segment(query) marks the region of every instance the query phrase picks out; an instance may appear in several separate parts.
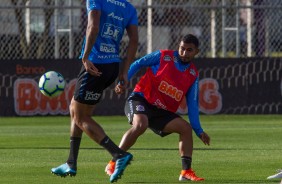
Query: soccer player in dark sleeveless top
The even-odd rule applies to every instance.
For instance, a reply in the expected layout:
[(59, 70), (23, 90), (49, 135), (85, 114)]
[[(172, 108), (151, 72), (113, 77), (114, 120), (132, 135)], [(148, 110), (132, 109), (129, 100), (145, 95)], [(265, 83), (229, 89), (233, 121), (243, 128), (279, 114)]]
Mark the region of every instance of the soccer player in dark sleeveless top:
[[(196, 181), (204, 180), (204, 178), (198, 177), (191, 168), (192, 160), (193, 143), (192, 134), (192, 129), (205, 145), (210, 145), (210, 137), (204, 131), (201, 126), (199, 118), (198, 95), (199, 91), (198, 86), (199, 79), (197, 70), (193, 62), (194, 57), (199, 53), (199, 43), (198, 38), (191, 34), (188, 34), (181, 39), (179, 46), (178, 51), (170, 50), (159, 50), (143, 57), (135, 61), (130, 67), (128, 74), (128, 81), (138, 71), (143, 67), (148, 67), (146, 72), (136, 85), (132, 93), (129, 97), (125, 105), (125, 113), (129, 122), (132, 126), (123, 136), (119, 146), (122, 150), (126, 151), (130, 149), (141, 135), (149, 128), (162, 137), (174, 133), (179, 134), (179, 151), (182, 164), (182, 169), (179, 177), (179, 181), (189, 180)], [(189, 123), (176, 113), (179, 106), (185, 96), (188, 109), (188, 115)], [(106, 167), (105, 172), (110, 175), (114, 172), (115, 163), (117, 163), (114, 157)], [(115, 88), (116, 93), (120, 94), (124, 92), (125, 87), (118, 84)]]
[[(70, 149), (69, 156), (66, 163), (51, 169), (51, 172), (59, 176), (76, 175), (77, 171), (77, 161), (81, 138), (84, 131), (91, 139), (106, 149), (116, 160), (116, 166), (114, 171), (110, 178), (110, 182), (113, 182), (120, 178), (124, 170), (132, 158), (131, 154), (119, 148), (107, 135), (99, 124), (92, 118), (93, 112), (102, 95), (103, 91), (115, 81), (117, 77), (125, 86), (128, 82), (127, 72), (130, 65), (134, 59), (137, 50), (138, 40), (138, 22), (136, 9), (126, 0), (86, 0), (86, 4), (88, 19), (86, 34), (82, 48), (80, 58), (82, 62), (82, 67), (78, 77), (74, 94), (70, 106), (71, 127), (70, 134)], [(126, 30), (129, 38), (129, 42), (128, 46), (126, 59), (119, 75), (119, 64), (122, 60), (119, 56), (119, 46), (125, 30)]]

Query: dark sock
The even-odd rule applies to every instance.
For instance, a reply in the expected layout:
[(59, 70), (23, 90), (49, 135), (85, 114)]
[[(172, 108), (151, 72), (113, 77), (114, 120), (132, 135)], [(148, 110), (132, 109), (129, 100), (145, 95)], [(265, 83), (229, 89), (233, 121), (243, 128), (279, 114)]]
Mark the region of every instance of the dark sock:
[(70, 137), (70, 148), (69, 157), (67, 161), (67, 162), (70, 167), (71, 168), (76, 170), (77, 165), (77, 161), (78, 155), (81, 139), (81, 137)]
[(104, 147), (113, 157), (113, 161), (114, 161), (119, 158), (125, 155), (126, 153), (126, 152), (122, 150), (107, 136), (100, 142), (100, 145)]
[(182, 170), (187, 170), (191, 168), (192, 158), (191, 157), (183, 156), (181, 157), (182, 163)]

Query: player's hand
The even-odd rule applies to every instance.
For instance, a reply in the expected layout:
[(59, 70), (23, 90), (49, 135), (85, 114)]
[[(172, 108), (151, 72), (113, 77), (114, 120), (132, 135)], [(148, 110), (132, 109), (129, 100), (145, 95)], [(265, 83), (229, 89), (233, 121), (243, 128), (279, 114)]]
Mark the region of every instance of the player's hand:
[(125, 74), (121, 74), (119, 77), (119, 81), (115, 88), (115, 92), (118, 94), (120, 94), (124, 93), (127, 87), (128, 83), (127, 77), (127, 73)]
[(119, 81), (115, 88), (115, 90), (116, 94), (120, 94), (124, 93), (126, 89), (126, 84), (125, 86), (124, 81)]
[(205, 145), (210, 145), (210, 138), (207, 133), (204, 132), (200, 134), (200, 138)]
[(86, 70), (86, 73), (87, 71), (90, 75), (97, 76), (101, 76), (102, 72), (101, 72), (96, 68), (92, 62), (86, 59), (83, 59), (82, 61), (84, 66)]

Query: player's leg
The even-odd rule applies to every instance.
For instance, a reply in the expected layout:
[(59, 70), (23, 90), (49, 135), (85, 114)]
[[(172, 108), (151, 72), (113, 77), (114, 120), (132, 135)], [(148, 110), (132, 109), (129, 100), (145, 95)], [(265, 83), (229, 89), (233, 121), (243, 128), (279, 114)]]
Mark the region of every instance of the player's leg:
[(164, 127), (163, 132), (171, 133), (175, 133), (179, 134), (179, 152), (181, 157), (185, 156), (186, 157), (192, 157), (193, 145), (192, 129), (190, 124), (180, 117), (179, 117), (172, 120)]
[[(103, 129), (96, 121), (91, 118), (94, 107), (94, 105), (89, 105), (80, 103), (72, 99), (70, 107), (71, 121), (71, 127), (70, 148), (70, 152), (69, 157), (66, 163), (61, 165), (58, 167), (51, 170), (54, 174), (61, 176), (65, 176), (69, 175), (71, 176), (76, 175), (77, 167), (77, 160), (79, 149), (81, 139), (82, 131), (86, 133), (89, 137), (97, 143), (105, 147), (112, 155), (112, 156), (117, 157), (121, 154), (126, 154), (116, 146), (106, 135)], [(104, 142), (108, 140), (106, 144)]]
[(70, 104), (70, 114), (71, 120), (70, 137), (70, 147), (69, 156), (67, 160), (67, 165), (68, 163), (69, 167), (75, 170), (77, 170), (77, 161), (80, 145), (81, 139), (83, 132), (76, 124), (74, 120), (74, 110)]
[(125, 104), (124, 110), (129, 122), (131, 124), (131, 128), (124, 134), (121, 141), (119, 145), (119, 147), (125, 151), (126, 151), (132, 147), (135, 143), (139, 136), (140, 136), (147, 130), (149, 122), (148, 117), (150, 113), (149, 105), (147, 101), (141, 96), (137, 94), (132, 94), (128, 99)]
[(95, 106), (93, 105), (88, 105), (77, 102), (74, 99), (72, 103), (73, 104), (74, 112), (74, 116), (72, 120), (73, 120), (80, 129), (84, 132), (93, 140), (97, 143), (104, 147), (107, 151), (108, 150), (111, 155), (116, 158), (120, 158), (122, 156), (126, 154), (126, 153), (119, 148), (106, 134), (102, 127), (93, 119), (92, 118), (92, 113)]
[[(95, 89), (92, 89), (91, 94), (90, 96), (84, 95), (83, 99), (87, 98), (88, 102), (84, 102), (89, 105), (89, 96), (91, 102), (92, 100), (92, 104), (97, 104), (99, 101), (101, 97), (103, 90), (104, 90), (114, 82), (117, 77), (119, 70), (119, 63), (110, 63), (108, 64), (95, 64), (95, 65), (102, 74), (101, 76), (97, 77), (92, 77), (89, 82), (91, 87), (95, 86)], [(98, 140), (99, 144), (109, 151), (109, 152), (116, 161), (115, 170), (113, 174), (112, 174), (110, 178), (110, 182), (112, 182), (116, 181), (121, 178), (123, 172), (132, 159), (133, 157), (131, 154), (126, 152), (121, 149), (106, 135), (102, 140)], [(86, 92), (88, 91), (89, 92), (91, 90), (86, 90)], [(97, 129), (93, 129), (94, 132)], [(96, 124), (99, 126), (101, 125)], [(77, 98), (80, 99), (82, 98)]]
[(87, 105), (76, 102), (74, 102), (75, 113), (76, 112), (73, 120), (79, 128), (83, 130), (89, 137), (97, 143), (104, 147), (112, 156), (112, 157), (116, 159), (116, 167), (115, 171), (111, 176), (110, 181), (113, 182), (120, 178), (123, 173), (123, 172), (126, 167), (130, 162), (132, 158), (131, 154), (124, 151), (117, 146), (105, 133), (102, 127), (93, 119), (92, 118), (92, 110), (94, 109)]
[(201, 181), (205, 179), (198, 177), (197, 177), (191, 167), (192, 161), (193, 143), (192, 132), (192, 128), (191, 126), (188, 122), (183, 119), (179, 117), (180, 118), (176, 118), (171, 121), (164, 127), (163, 132), (170, 133), (175, 133), (179, 134), (179, 152), (181, 157), (182, 165), (182, 170), (179, 179), (181, 181), (189, 180), (196, 181)]
[[(94, 77), (88, 74), (83, 66), (79, 75), (75, 90), (74, 98), (72, 99), (70, 107), (71, 117), (71, 136), (78, 136), (77, 139), (81, 138), (82, 133), (79, 129), (86, 133), (89, 137), (97, 143), (104, 147), (113, 157), (118, 159), (125, 158), (127, 164), (131, 159), (132, 155), (121, 150), (105, 133), (102, 127), (92, 118), (92, 114), (96, 104), (99, 102), (102, 93), (104, 89), (110, 85), (114, 81), (117, 76), (118, 72), (118, 63), (113, 63), (115, 64), (96, 65), (103, 74), (99, 77)], [(69, 171), (70, 166), (66, 163), (56, 168), (51, 169), (53, 173), (61, 176), (65, 176), (65, 173)], [(76, 163), (80, 141), (79, 140), (79, 144), (75, 144), (74, 146), (77, 153), (75, 152), (73, 157)]]
[(74, 120), (75, 115), (74, 102), (72, 98), (71, 104), (69, 109), (70, 111), (71, 122), (70, 133), (70, 144), (69, 155), (67, 160), (66, 163), (63, 164), (55, 168), (52, 168), (50, 172), (56, 175), (64, 177), (69, 175), (70, 176), (75, 176), (77, 171), (77, 161), (79, 150), (81, 139), (83, 131), (77, 126)]
[[(72, 170), (72, 173), (68, 174), (71, 175), (71, 174), (75, 175), (77, 170), (77, 161), (79, 149), (81, 141), (81, 139), (83, 131), (77, 126), (73, 120), (74, 114), (74, 112), (73, 107), (72, 109), (70, 104), (70, 114), (71, 120), (70, 137), (70, 145), (69, 156), (66, 163), (67, 163), (68, 167)], [(73, 172), (74, 171), (76, 172)]]
[(148, 126), (148, 120), (147, 115), (141, 114), (134, 114), (131, 128), (124, 134), (119, 145), (120, 148), (125, 151), (129, 150), (129, 149), (134, 145), (138, 138), (140, 136), (147, 130)]
[(106, 135), (102, 127), (93, 119), (92, 118), (92, 114), (95, 106), (93, 105), (84, 104), (76, 101), (77, 100), (72, 99), (71, 104), (71, 111), (75, 112), (71, 115), (72, 126), (77, 127), (78, 127), (84, 132), (93, 140), (97, 143), (99, 144)]
[[(132, 126), (131, 127), (123, 136), (119, 146), (122, 150), (126, 151), (131, 148), (130, 147), (134, 145), (140, 135), (141, 135), (145, 132), (148, 127), (148, 116), (147, 118), (148, 109), (146, 109), (146, 105), (143, 98), (139, 96), (134, 96), (134, 95), (130, 97), (129, 98), (125, 105), (125, 114), (127, 115), (129, 122)], [(113, 158), (112, 163), (115, 164), (114, 171), (112, 175), (110, 177), (111, 182), (115, 180), (111, 179), (116, 175), (114, 174), (120, 170), (122, 174), (124, 169), (124, 168), (119, 166), (119, 159), (117, 159), (115, 163), (115, 159)], [(111, 170), (110, 172), (105, 171), (109, 174), (110, 174)]]
[[(148, 120), (146, 115), (140, 114), (135, 114), (133, 119), (132, 126), (123, 136), (119, 145), (120, 148), (125, 151), (129, 150), (135, 143), (140, 135), (142, 135), (146, 130), (148, 126)], [(105, 172), (109, 175), (111, 176), (114, 173), (116, 165), (116, 160), (114, 157), (107, 165), (105, 169)]]
[(110, 85), (114, 82), (118, 75), (119, 69), (119, 63), (109, 63), (107, 64), (95, 64), (95, 66), (102, 74), (98, 77), (88, 74), (85, 69), (83, 65), (75, 89), (74, 97), (71, 104), (73, 111), (74, 111), (72, 119), (73, 122), (94, 141), (102, 146), (107, 150), (115, 157), (122, 157), (125, 153), (107, 136), (103, 129), (92, 117), (94, 111), (97, 103), (99, 103), (104, 90)]
[[(128, 118), (128, 122), (131, 124), (131, 128), (128, 130), (126, 132), (123, 136), (119, 145), (120, 148), (125, 151), (129, 150), (135, 143), (140, 135), (141, 135), (145, 132), (148, 127), (148, 118), (147, 114), (148, 112), (146, 103), (144, 101), (143, 97), (142, 97), (134, 95), (129, 97), (125, 105), (125, 114), (126, 114)], [(105, 169), (106, 173), (111, 176), (114, 173), (116, 165), (116, 160), (114, 157), (107, 165)]]

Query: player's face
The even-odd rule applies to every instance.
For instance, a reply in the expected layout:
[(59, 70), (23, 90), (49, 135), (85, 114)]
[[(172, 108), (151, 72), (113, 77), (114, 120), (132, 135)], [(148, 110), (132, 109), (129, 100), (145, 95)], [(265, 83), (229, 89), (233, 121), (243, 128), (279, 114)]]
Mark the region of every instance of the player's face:
[(178, 53), (180, 58), (183, 61), (181, 62), (186, 62), (188, 63), (198, 54), (199, 50), (194, 44), (190, 43), (185, 43), (182, 41), (181, 40), (179, 47)]

